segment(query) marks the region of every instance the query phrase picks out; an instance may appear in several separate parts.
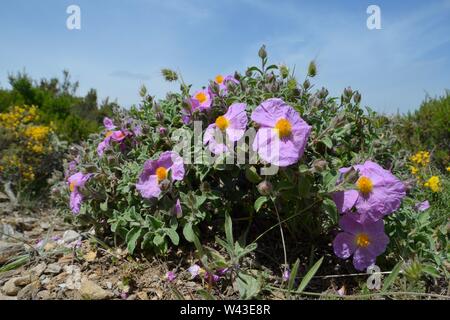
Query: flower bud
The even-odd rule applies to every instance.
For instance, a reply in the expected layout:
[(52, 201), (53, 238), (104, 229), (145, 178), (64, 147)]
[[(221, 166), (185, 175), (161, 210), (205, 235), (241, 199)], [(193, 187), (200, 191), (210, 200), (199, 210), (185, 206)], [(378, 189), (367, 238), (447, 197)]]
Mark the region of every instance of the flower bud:
[(321, 172), (325, 170), (328, 164), (326, 160), (320, 159), (318, 159), (314, 161), (312, 165), (315, 171), (317, 172)]
[(348, 87), (344, 89), (344, 96), (348, 98), (351, 98), (353, 94), (353, 92), (351, 88), (352, 87)]
[(176, 81), (178, 80), (178, 76), (176, 72), (172, 70), (164, 68), (164, 69), (161, 70), (161, 74), (162, 74), (166, 81), (171, 82)]
[(260, 183), (259, 183), (257, 187), (258, 191), (261, 195), (266, 196), (270, 194), (273, 190), (273, 186), (272, 185), (269, 181), (265, 180)]
[(251, 71), (249, 67), (246, 71), (246, 75), (247, 77), (251, 77), (253, 73), (252, 70)]
[(140, 93), (139, 93), (142, 98), (144, 98), (147, 94), (147, 89), (144, 84), (143, 86), (142, 84), (140, 91)]
[(322, 99), (326, 98), (327, 97), (329, 92), (328, 91), (326, 88), (322, 87), (322, 88), (318, 93), (318, 97)]
[(258, 52), (259, 57), (262, 59), (266, 59), (267, 57), (267, 53), (265, 45), (262, 45)]
[(169, 190), (170, 186), (170, 181), (167, 179), (165, 179), (161, 181), (159, 185), (161, 190), (164, 191), (165, 191)]
[(308, 67), (308, 76), (311, 77), (315, 77), (317, 74), (317, 66), (315, 62), (316, 61), (311, 61)]
[(303, 83), (303, 87), (305, 90), (309, 89), (311, 85), (309, 80), (307, 78)]
[(361, 94), (357, 91), (356, 91), (353, 97), (354, 102), (355, 104), (359, 104), (361, 101)]
[(289, 70), (287, 66), (285, 65), (281, 65), (279, 68), (281, 77), (284, 79), (286, 79), (289, 75)]
[(160, 127), (159, 130), (159, 134), (162, 136), (166, 136), (167, 134), (167, 129), (164, 127)]

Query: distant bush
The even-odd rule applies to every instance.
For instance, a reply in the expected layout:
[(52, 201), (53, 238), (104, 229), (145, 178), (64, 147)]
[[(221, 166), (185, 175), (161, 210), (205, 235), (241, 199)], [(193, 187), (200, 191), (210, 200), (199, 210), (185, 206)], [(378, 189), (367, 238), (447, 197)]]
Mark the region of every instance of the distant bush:
[(0, 88), (0, 177), (2, 184), (0, 189), (15, 198), (17, 193), (20, 199), (22, 194), (31, 197), (38, 195), (45, 196), (44, 190), (47, 186), (47, 180), (55, 168), (62, 169), (63, 154), (67, 151), (68, 143), (75, 143), (87, 138), (91, 134), (99, 131), (99, 125), (104, 116), (110, 115), (116, 110), (120, 109), (116, 103), (110, 103), (107, 99), (99, 105), (97, 101), (97, 93), (93, 88), (83, 97), (77, 96), (78, 82), (71, 82), (69, 73), (64, 71), (62, 81), (56, 78), (33, 81), (25, 72), (9, 76), (10, 89)]
[(49, 126), (41, 123), (39, 113), (37, 107), (33, 106), (16, 106), (11, 108), (8, 112), (0, 113), (0, 134), (2, 138), (0, 142), (0, 181), (3, 182), (5, 189), (12, 198), (12, 202), (16, 202), (16, 192), (20, 199), (20, 195), (26, 191), (33, 194), (41, 190), (46, 184), (46, 180), (50, 175), (53, 170), (61, 166), (61, 161), (63, 146), (56, 137), (51, 123)]
[(40, 123), (48, 125), (51, 123), (54, 131), (61, 139), (70, 142), (77, 142), (88, 137), (88, 135), (98, 131), (100, 123), (104, 116), (109, 116), (113, 113), (113, 109), (118, 108), (118, 104), (109, 102), (108, 98), (99, 105), (97, 101), (97, 93), (93, 88), (83, 97), (77, 96), (78, 82), (71, 82), (69, 72), (64, 71), (62, 80), (57, 78), (43, 79), (36, 81), (32, 80), (26, 73), (19, 73), (9, 76), (10, 89), (0, 88), (0, 112), (6, 112), (11, 107), (15, 106), (32, 105), (36, 107), (40, 115)]
[(430, 150), (433, 155), (433, 159), (440, 169), (444, 169), (450, 164), (450, 91), (447, 91), (443, 96), (435, 98), (426, 98), (418, 110), (405, 116), (400, 116), (395, 119), (395, 131), (398, 136), (403, 148), (407, 149), (413, 152), (420, 150)]

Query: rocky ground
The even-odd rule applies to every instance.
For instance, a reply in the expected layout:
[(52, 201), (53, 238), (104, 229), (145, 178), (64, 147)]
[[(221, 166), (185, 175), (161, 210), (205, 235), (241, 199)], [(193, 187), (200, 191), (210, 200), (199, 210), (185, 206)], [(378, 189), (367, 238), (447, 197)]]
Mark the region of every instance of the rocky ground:
[[(177, 266), (168, 261), (142, 257), (132, 259), (125, 250), (109, 248), (104, 244), (99, 242), (89, 233), (79, 233), (61, 219), (54, 210), (44, 209), (27, 210), (11, 208), (7, 202), (0, 202), (0, 300), (36, 299), (40, 300), (55, 299), (139, 299), (143, 300), (156, 299), (173, 299), (182, 297), (188, 299), (193, 298), (199, 290), (203, 288), (202, 283), (192, 281), (188, 272), (178, 270)], [(166, 272), (176, 270), (176, 279), (170, 282), (166, 278)], [(180, 260), (187, 264), (185, 253)]]

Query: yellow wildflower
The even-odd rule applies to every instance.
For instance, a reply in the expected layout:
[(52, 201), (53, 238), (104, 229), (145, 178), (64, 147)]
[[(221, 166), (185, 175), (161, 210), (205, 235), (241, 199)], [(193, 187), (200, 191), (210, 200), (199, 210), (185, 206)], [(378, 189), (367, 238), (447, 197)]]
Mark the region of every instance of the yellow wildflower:
[(433, 176), (423, 185), (426, 187), (430, 188), (432, 192), (437, 192), (441, 191), (441, 187), (440, 178), (437, 176)]
[(427, 151), (419, 151), (414, 155), (410, 157), (410, 160), (414, 163), (418, 165), (426, 166), (430, 161), (430, 153)]
[(410, 166), (410, 168), (411, 174), (416, 175), (417, 175), (419, 171), (417, 167), (413, 166)]

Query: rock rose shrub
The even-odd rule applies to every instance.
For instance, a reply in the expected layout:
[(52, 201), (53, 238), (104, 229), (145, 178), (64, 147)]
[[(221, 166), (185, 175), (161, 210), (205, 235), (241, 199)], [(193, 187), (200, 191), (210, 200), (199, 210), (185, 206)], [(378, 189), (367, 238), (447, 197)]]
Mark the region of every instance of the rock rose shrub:
[[(94, 228), (98, 237), (110, 237), (126, 243), (130, 254), (139, 249), (165, 254), (170, 248), (192, 240), (192, 233), (201, 239), (212, 237), (209, 231), (221, 225), (226, 215), (241, 223), (241, 229), (249, 228), (259, 220), (269, 227), (283, 220), (282, 227), (291, 239), (307, 239), (313, 245), (327, 239), (334, 244), (334, 251), (338, 257), (346, 259), (352, 256), (356, 269), (363, 270), (376, 262), (376, 258), (386, 250), (390, 239), (384, 230), (386, 216), (392, 217), (401, 205), (406, 193), (405, 183), (391, 171), (397, 162), (379, 140), (382, 130), (373, 120), (375, 112), (361, 107), (361, 94), (347, 87), (340, 98), (331, 97), (325, 88), (317, 88), (311, 82), (317, 71), (313, 62), (303, 82), (299, 83), (286, 66), (268, 65), (266, 56), (261, 56), (262, 67), (249, 67), (244, 73), (214, 76), (202, 88), (193, 88), (180, 80), (180, 92), (170, 92), (165, 99), (158, 99), (148, 94), (145, 87), (141, 88), (142, 104), (105, 119), (103, 131), (72, 149), (66, 164), (65, 180), (52, 191), (62, 209), (83, 225)], [(169, 82), (181, 79), (175, 72), (165, 69), (163, 73)], [(246, 233), (247, 241), (252, 241), (259, 235)], [(244, 161), (238, 161), (239, 154), (246, 156)]]

